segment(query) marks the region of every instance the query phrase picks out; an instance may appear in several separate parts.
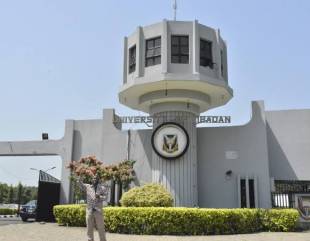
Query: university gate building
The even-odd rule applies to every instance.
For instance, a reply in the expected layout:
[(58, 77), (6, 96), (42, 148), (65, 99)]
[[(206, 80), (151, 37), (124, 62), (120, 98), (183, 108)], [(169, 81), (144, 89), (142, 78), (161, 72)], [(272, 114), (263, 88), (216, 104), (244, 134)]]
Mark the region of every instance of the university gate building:
[(197, 21), (163, 21), (149, 26), (139, 27), (130, 35), (124, 39), (124, 55), (123, 82), (118, 95), (120, 103), (133, 109), (145, 112), (147, 115), (138, 119), (151, 125), (153, 129), (122, 130), (122, 117), (117, 116), (114, 109), (104, 109), (100, 119), (92, 120), (66, 120), (64, 138), (56, 140), (0, 142), (0, 156), (51, 155), (61, 155), (63, 165), (62, 170), (60, 203), (72, 203), (73, 193), (69, 179), (70, 171), (65, 167), (73, 160), (77, 160), (86, 155), (94, 155), (107, 164), (127, 159), (136, 160), (135, 169), (137, 178), (132, 186), (152, 182), (163, 184), (174, 198), (175, 206), (221, 208), (253, 207), (268, 208), (275, 206), (294, 206), (298, 195), (310, 195), (310, 110), (281, 110), (273, 111), (265, 110), (263, 101), (252, 101), (252, 114), (247, 124), (238, 126), (197, 127), (197, 119), (202, 112), (224, 105), (234, 96), (228, 81), (227, 47), (219, 31), (201, 24)]

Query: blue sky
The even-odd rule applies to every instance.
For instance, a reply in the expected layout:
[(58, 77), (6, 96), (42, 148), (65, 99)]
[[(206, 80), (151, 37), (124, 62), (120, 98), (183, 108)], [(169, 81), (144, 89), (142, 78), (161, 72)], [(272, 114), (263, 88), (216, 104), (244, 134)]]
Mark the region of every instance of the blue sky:
[[(63, 136), (65, 119), (88, 119), (101, 118), (103, 108), (115, 108), (117, 113), (121, 115), (140, 114), (119, 104), (117, 97), (118, 90), (122, 81), (122, 69), (123, 37), (133, 32), (138, 25), (146, 25), (166, 19), (172, 19), (172, 1), (166, 0), (147, 1), (143, 0), (120, 1), (96, 0), (20, 0), (0, 1), (0, 91), (0, 141), (13, 140), (27, 140), (40, 139), (42, 132), (48, 132), (52, 140)], [(191, 20), (198, 19), (200, 23), (216, 28), (220, 28), (222, 36), (228, 43), (229, 84), (234, 90), (234, 98), (225, 106), (212, 110), (207, 114), (232, 115), (233, 125), (244, 124), (250, 117), (250, 101), (263, 99), (267, 110), (310, 108), (309, 82), (310, 32), (309, 28), (310, 18), (310, 1), (306, 0), (250, 0), (218, 0), (214, 1), (200, 0), (179, 0), (177, 20)], [(37, 183), (35, 175), (27, 169), (33, 165), (40, 169), (49, 168), (52, 164), (58, 167), (51, 173), (60, 177), (60, 161), (56, 158), (2, 158), (0, 160), (0, 182), (16, 183), (18, 179), (29, 185)]]

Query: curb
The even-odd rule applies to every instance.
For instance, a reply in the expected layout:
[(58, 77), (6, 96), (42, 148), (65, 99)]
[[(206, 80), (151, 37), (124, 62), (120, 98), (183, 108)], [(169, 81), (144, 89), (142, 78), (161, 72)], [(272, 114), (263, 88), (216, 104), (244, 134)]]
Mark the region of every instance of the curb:
[(3, 218), (10, 218), (19, 217), (16, 215), (0, 215), (0, 219)]

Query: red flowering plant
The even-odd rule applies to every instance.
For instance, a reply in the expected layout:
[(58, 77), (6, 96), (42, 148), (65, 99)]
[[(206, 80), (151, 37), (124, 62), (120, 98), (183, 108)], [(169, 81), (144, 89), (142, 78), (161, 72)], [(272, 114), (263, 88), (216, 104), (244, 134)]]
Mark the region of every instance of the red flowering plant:
[(111, 179), (112, 178), (108, 168), (100, 161), (94, 156), (88, 156), (82, 158), (78, 161), (72, 161), (68, 167), (71, 171), (72, 173), (72, 179), (75, 180), (76, 178), (80, 178), (84, 183), (91, 183), (93, 177), (97, 174), (102, 181), (106, 181)]
[(135, 177), (133, 166), (136, 161), (130, 160), (125, 160), (117, 164), (105, 165), (94, 156), (89, 156), (81, 158), (79, 161), (72, 161), (68, 167), (72, 173), (72, 178), (75, 180), (78, 176), (84, 183), (91, 183), (93, 177), (97, 174), (102, 181), (114, 180), (117, 183), (123, 183), (124, 187), (129, 185), (129, 183), (133, 181)]
[(129, 185), (135, 178), (135, 173), (133, 167), (135, 161), (131, 160), (125, 160), (117, 164), (105, 165), (94, 156), (89, 156), (81, 158), (79, 161), (72, 161), (68, 167), (71, 171), (72, 175), (71, 174), (71, 179), (74, 185), (74, 198), (76, 201), (84, 199), (85, 201), (85, 194), (78, 187), (76, 183), (78, 177), (82, 182), (91, 184), (92, 180), (95, 175), (99, 175), (99, 177), (103, 182), (111, 180), (115, 180), (115, 183), (122, 184), (123, 188), (128, 189)]

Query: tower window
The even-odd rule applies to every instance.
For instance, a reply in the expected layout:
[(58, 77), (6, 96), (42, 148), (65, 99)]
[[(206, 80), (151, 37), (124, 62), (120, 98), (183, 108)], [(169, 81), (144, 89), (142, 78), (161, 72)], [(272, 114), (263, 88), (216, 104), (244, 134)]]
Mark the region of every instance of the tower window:
[(221, 74), (224, 78), (224, 54), (223, 50), (220, 51), (221, 59)]
[(146, 67), (156, 65), (161, 63), (161, 37), (157, 37), (152, 39), (146, 40), (146, 50), (145, 65)]
[(135, 45), (129, 49), (129, 73), (131, 73), (135, 71), (136, 67), (136, 47)]
[(206, 67), (210, 67), (212, 70), (214, 65), (212, 55), (212, 42), (201, 39), (200, 40), (200, 65)]
[(177, 63), (188, 64), (189, 62), (189, 37), (187, 36), (179, 36), (173, 35), (171, 38), (171, 62), (173, 63)]

